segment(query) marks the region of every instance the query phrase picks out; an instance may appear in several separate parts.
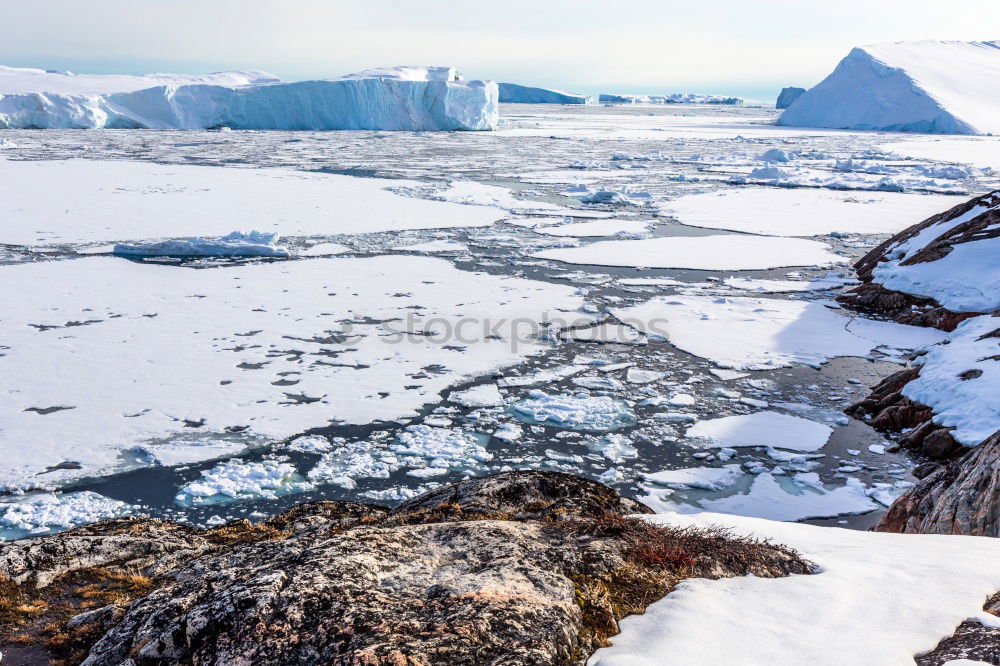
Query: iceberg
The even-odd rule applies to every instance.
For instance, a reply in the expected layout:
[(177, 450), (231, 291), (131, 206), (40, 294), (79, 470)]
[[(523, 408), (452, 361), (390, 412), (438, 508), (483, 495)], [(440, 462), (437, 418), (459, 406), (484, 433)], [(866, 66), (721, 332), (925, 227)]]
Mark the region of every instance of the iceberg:
[(526, 86), (510, 83), (499, 83), (499, 102), (504, 103), (558, 104), (588, 104), (594, 101), (592, 97), (558, 90)]
[(854, 48), (827, 78), (799, 98), (778, 120), (779, 125), (865, 130), (981, 135), (1000, 133), (1000, 41), (972, 42), (924, 40), (920, 41), (887, 43)]
[(797, 87), (784, 87), (778, 97), (776, 103), (776, 109), (787, 109), (794, 102), (806, 92), (806, 89)]
[(598, 102), (620, 104), (710, 104), (743, 105), (742, 98), (690, 93), (676, 93), (665, 95), (630, 95), (601, 93)]
[(305, 130), (495, 130), (498, 120), (498, 87), (495, 82), (467, 81), (452, 67), (405, 67), (376, 68), (334, 79), (285, 82), (266, 72), (223, 72), (205, 75), (150, 74), (143, 76), (111, 75), (79, 75), (30, 69), (0, 67), (0, 129), (47, 128), (244, 129)]
[(286, 249), (277, 245), (278, 235), (274, 233), (265, 233), (256, 231), (246, 232), (235, 231), (216, 240), (211, 240), (199, 237), (185, 240), (168, 240), (146, 244), (115, 244), (113, 253), (120, 256), (147, 257), (169, 256), (174, 257), (225, 257), (246, 256), (287, 258), (291, 255)]

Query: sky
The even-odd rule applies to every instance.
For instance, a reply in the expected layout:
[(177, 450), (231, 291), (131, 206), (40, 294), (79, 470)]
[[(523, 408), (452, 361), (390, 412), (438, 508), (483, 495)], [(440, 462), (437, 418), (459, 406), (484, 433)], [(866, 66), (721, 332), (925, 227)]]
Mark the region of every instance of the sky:
[(933, 0), (506, 0), (493, 3), (449, 0), (103, 0), (96, 3), (77, 0), (46, 0), (43, 7), (18, 0), (0, 0), (0, 64), (95, 73), (200, 72), (233, 69), (263, 69), (288, 80), (333, 77), (375, 66), (406, 64), (455, 65), (469, 77), (564, 89), (587, 94), (697, 92), (734, 95), (769, 100), (785, 85), (808, 87), (819, 82), (853, 46), (875, 42), (922, 39), (1000, 40), (1000, 0)]

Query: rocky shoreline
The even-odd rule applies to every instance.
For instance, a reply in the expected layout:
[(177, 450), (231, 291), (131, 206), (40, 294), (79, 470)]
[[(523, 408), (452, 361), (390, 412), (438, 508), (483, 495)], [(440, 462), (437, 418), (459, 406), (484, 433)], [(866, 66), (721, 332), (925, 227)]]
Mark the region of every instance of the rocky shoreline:
[(0, 641), (8, 664), (26, 658), (92, 666), (185, 663), (212, 664), (351, 664), (406, 666), (437, 664), (582, 664), (618, 630), (618, 622), (666, 595), (681, 579), (753, 575), (767, 578), (814, 572), (814, 566), (790, 548), (731, 535), (723, 530), (661, 527), (632, 516), (652, 511), (598, 483), (561, 473), (526, 471), (475, 478), (422, 495), (395, 508), (346, 502), (303, 503), (256, 526), (244, 521), (205, 531), (153, 519), (112, 520), (54, 535), (0, 545)]

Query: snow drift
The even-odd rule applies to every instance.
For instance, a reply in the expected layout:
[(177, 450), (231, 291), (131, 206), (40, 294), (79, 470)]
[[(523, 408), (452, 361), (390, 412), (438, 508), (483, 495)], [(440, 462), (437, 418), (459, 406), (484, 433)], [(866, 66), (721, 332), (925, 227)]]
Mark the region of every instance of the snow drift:
[(587, 104), (592, 102), (593, 98), (578, 94), (552, 89), (525, 86), (511, 83), (499, 83), (499, 102), (504, 103), (562, 104)]
[(606, 103), (629, 104), (712, 104), (743, 105), (742, 98), (690, 93), (676, 93), (665, 95), (630, 95), (601, 93), (599, 97), (599, 102)]
[(264, 72), (226, 72), (195, 76), (156, 74), (141, 76), (109, 75), (79, 75), (38, 70), (0, 67), (0, 128), (106, 128), (207, 129), (212, 128), (306, 130), (494, 130), (498, 120), (498, 88), (495, 82), (465, 81), (453, 67), (393, 67), (368, 70), (336, 79), (288, 83)]
[(928, 40), (879, 44), (855, 48), (838, 65), (832, 74), (797, 100), (778, 120), (779, 125), (874, 130), (961, 134), (985, 134), (1000, 133), (1000, 41), (979, 42), (937, 41)]

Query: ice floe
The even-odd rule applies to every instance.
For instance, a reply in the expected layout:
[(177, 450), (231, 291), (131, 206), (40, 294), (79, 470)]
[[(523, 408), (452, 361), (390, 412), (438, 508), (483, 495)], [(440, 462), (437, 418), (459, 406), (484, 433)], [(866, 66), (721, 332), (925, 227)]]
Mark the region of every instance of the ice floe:
[(283, 237), (367, 233), (413, 229), (487, 226), (507, 216), (506, 211), (493, 205), (504, 188), (495, 188), (497, 196), (476, 206), (402, 196), (390, 190), (416, 181), (363, 178), (280, 169), (253, 169), (74, 159), (57, 161), (0, 161), (0, 181), (5, 182), (5, 193), (0, 202), (4, 223), (0, 231), (0, 243), (27, 245), (220, 236), (232, 231), (234, 222), (268, 233), (280, 233)]
[(566, 393), (554, 395), (535, 389), (529, 392), (528, 397), (512, 405), (509, 410), (523, 422), (576, 430), (601, 431), (614, 430), (637, 423), (635, 415), (627, 404), (622, 400), (604, 396), (594, 396)]
[(278, 460), (266, 460), (258, 462), (245, 462), (239, 459), (231, 459), (201, 473), (201, 478), (185, 484), (178, 492), (174, 500), (181, 506), (224, 504), (255, 499), (272, 499), (278, 496), (310, 490), (314, 485), (300, 476), (292, 464)]
[(480, 407), (491, 407), (503, 405), (505, 399), (495, 384), (481, 384), (461, 391), (453, 392), (449, 395), (449, 400), (453, 402), (469, 408)]
[(753, 187), (725, 190), (685, 196), (670, 202), (667, 207), (680, 222), (693, 226), (775, 236), (818, 236), (833, 232), (870, 234), (895, 233), (956, 203), (954, 198), (944, 195), (867, 192), (863, 193), (850, 193), (813, 189), (782, 189)]
[(689, 438), (704, 439), (707, 446), (717, 448), (765, 447), (810, 453), (820, 450), (825, 446), (833, 431), (829, 426), (803, 418), (770, 411), (762, 411), (746, 415), (737, 415), (701, 421), (690, 427), (685, 435)]
[(145, 257), (168, 256), (193, 257), (205, 257), (216, 256), (223, 257), (242, 256), (275, 257), (287, 258), (290, 254), (287, 249), (278, 245), (278, 235), (274, 233), (263, 233), (255, 231), (245, 232), (234, 231), (217, 239), (194, 238), (186, 240), (173, 240), (142, 244), (115, 244), (113, 254), (125, 256)]
[(411, 467), (407, 474), (414, 477), (425, 478), (443, 475), (453, 468), (475, 469), (478, 463), (484, 463), (493, 459), (493, 455), (484, 448), (488, 436), (452, 428), (436, 428), (421, 424), (408, 427), (397, 436), (397, 443), (391, 447), (405, 467)]
[(655, 298), (635, 306), (611, 309), (614, 316), (648, 335), (668, 339), (676, 347), (731, 370), (760, 370), (791, 366), (797, 363), (818, 366), (837, 356), (868, 356), (874, 348), (883, 347), (911, 349), (939, 342), (945, 334), (936, 330), (884, 322), (845, 317), (818, 302), (732, 297), (713, 298), (679, 295)]
[[(19, 287), (0, 290), (0, 335), (6, 348), (0, 356), (0, 447), (6, 456), (0, 484), (32, 478), (44, 484), (119, 468), (124, 450), (165, 451), (165, 460), (212, 459), (267, 440), (287, 437), (337, 421), (360, 423), (414, 416), (423, 404), (437, 401), (448, 386), (503, 368), (548, 348), (548, 344), (527, 336), (524, 323), (549, 319), (584, 323), (594, 317), (577, 312), (584, 300), (569, 286), (461, 271), (444, 260), (407, 256), (384, 256), (360, 259), (335, 258), (195, 270), (99, 257), (4, 266), (0, 278)], [(71, 456), (82, 468), (47, 471)]]
[(828, 266), (846, 263), (845, 257), (832, 253), (826, 244), (816, 241), (793, 238), (759, 237), (733, 234), (691, 237), (665, 237), (642, 240), (601, 241), (578, 247), (544, 250), (530, 256), (573, 264), (711, 270), (758, 270), (796, 266)]
[(67, 493), (50, 493), (36, 494), (0, 501), (0, 540), (21, 538), (26, 536), (44, 534), (94, 522), (120, 517), (135, 512), (134, 506), (88, 491)]
[(691, 488), (714, 491), (726, 489), (731, 486), (745, 474), (739, 464), (729, 464), (721, 467), (704, 467), (669, 470), (644, 474), (643, 477), (647, 480), (666, 487), (678, 489)]

